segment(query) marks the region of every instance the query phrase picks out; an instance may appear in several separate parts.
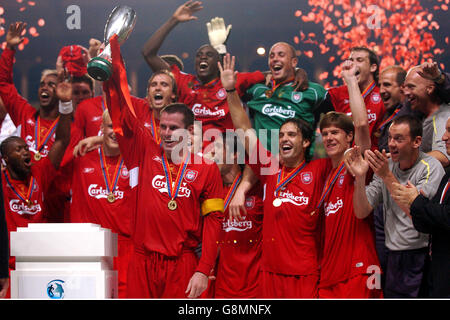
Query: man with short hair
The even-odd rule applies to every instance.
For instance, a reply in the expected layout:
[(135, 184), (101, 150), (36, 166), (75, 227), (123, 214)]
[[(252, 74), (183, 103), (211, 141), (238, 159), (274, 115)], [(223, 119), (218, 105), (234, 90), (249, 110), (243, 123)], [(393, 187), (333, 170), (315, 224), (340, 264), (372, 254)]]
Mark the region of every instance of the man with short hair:
[[(130, 262), (128, 276), (128, 297), (147, 298), (197, 298), (207, 288), (208, 276), (213, 268), (215, 262), (223, 212), (222, 186), (219, 170), (215, 163), (207, 163), (191, 152), (188, 144), (193, 130), (194, 114), (185, 104), (175, 103), (165, 107), (160, 115), (159, 132), (160, 144), (156, 143), (151, 133), (136, 116), (135, 107), (127, 103), (129, 96), (127, 88), (120, 87), (119, 77), (126, 77), (126, 74), (120, 74), (124, 68), (116, 35), (111, 40), (113, 72), (112, 78), (105, 83), (106, 100), (120, 149), (130, 173), (130, 185), (136, 192), (136, 203), (133, 213), (135, 222), (132, 237), (135, 249)], [(202, 255), (198, 260), (195, 250), (202, 241)]]
[[(379, 60), (375, 53), (371, 50), (365, 47), (354, 47), (350, 49), (350, 55), (348, 59), (355, 63), (357, 70), (357, 75), (358, 86), (362, 96), (367, 110), (372, 146), (373, 149), (378, 146), (378, 141), (375, 132), (382, 120), (385, 112), (385, 108), (380, 94), (378, 85), (379, 69)], [(347, 86), (345, 84), (341, 86), (330, 88), (323, 104), (320, 108), (325, 111), (332, 110), (345, 113), (351, 116)]]
[[(305, 119), (314, 129), (320, 116), (318, 109), (324, 98), (326, 93), (325, 89), (321, 85), (312, 82), (308, 82), (308, 88), (301, 92), (296, 90), (293, 86), (298, 60), (294, 48), (286, 42), (277, 42), (270, 48), (269, 55), (268, 64), (271, 75), (271, 80), (270, 84), (256, 84), (247, 90), (250, 100), (246, 103), (249, 108), (251, 114), (254, 118), (254, 124), (258, 137), (266, 148), (275, 154), (279, 151), (276, 145), (277, 138), (274, 142), (274, 146), (271, 145), (271, 130), (277, 130), (286, 119), (295, 118)], [(314, 148), (310, 148), (312, 153)]]
[(81, 157), (74, 158), (67, 169), (69, 171), (65, 177), (70, 183), (71, 190), (70, 213), (70, 223), (94, 223), (109, 229), (118, 234), (118, 256), (114, 258), (114, 266), (118, 273), (118, 298), (126, 298), (128, 262), (133, 251), (131, 239), (131, 214), (133, 205), (129, 180), (129, 172), (123, 160), (112, 126), (112, 122), (107, 110), (105, 110), (102, 117), (101, 131), (103, 136), (101, 147), (88, 153)]
[[(67, 82), (63, 82), (61, 73), (54, 90), (55, 97), (59, 102), (58, 112), (59, 123), (56, 129), (55, 140), (46, 157), (39, 161), (33, 161), (26, 141), (20, 137), (14, 136), (9, 137), (2, 142), (0, 146), (1, 157), (5, 162), (5, 168), (2, 169), (3, 195), (5, 205), (8, 234), (20, 227), (27, 227), (28, 223), (38, 223), (49, 222), (53, 213), (48, 208), (47, 202), (54, 190), (51, 189), (52, 183), (56, 175), (66, 148), (70, 140), (70, 128), (73, 112), (71, 93), (72, 85)], [(14, 268), (14, 259), (10, 258), (10, 268)]]
[(92, 98), (94, 93), (93, 80), (86, 74), (87, 75), (79, 76), (73, 76), (71, 79), (73, 94), (72, 93), (74, 108), (75, 108), (83, 101), (87, 99)]
[[(220, 55), (216, 49), (210, 44), (202, 45), (197, 51), (195, 57), (195, 65), (196, 75), (187, 74), (180, 71), (178, 67), (167, 63), (157, 55), (159, 49), (167, 36), (175, 26), (181, 23), (197, 19), (193, 14), (203, 8), (201, 1), (188, 1), (177, 8), (173, 14), (150, 38), (143, 47), (142, 52), (145, 59), (153, 71), (157, 71), (163, 69), (170, 69), (174, 75), (178, 88), (178, 101), (184, 103), (190, 107), (194, 113), (196, 120), (202, 121), (203, 131), (204, 132), (211, 128), (216, 128), (223, 132), (227, 129), (233, 129), (232, 123), (229, 113), (227, 102), (227, 93), (221, 84), (219, 72), (217, 64), (220, 59)], [(254, 84), (265, 80), (264, 76), (260, 71), (248, 73), (238, 73), (238, 82), (237, 87), (238, 93), (242, 96), (247, 88)]]
[[(385, 151), (366, 151), (364, 160), (355, 150), (348, 164), (349, 169), (355, 177), (354, 202), (354, 209), (357, 214), (363, 217), (368, 215), (379, 204), (383, 203), (385, 227), (385, 242), (388, 249), (386, 268), (385, 297), (393, 298), (397, 297), (418, 297), (422, 282), (428, 243), (428, 235), (419, 232), (414, 228), (408, 208), (394, 200), (391, 195), (394, 191), (393, 183), (405, 184), (409, 181), (431, 198), (434, 195), (444, 172), (440, 163), (434, 158), (420, 151), (420, 147), (422, 140), (422, 126), (420, 120), (410, 115), (405, 115), (395, 119), (389, 129), (389, 143), (390, 159)], [(369, 185), (365, 188), (365, 177), (369, 167), (374, 171), (375, 177)]]
[[(450, 194), (448, 191), (450, 187), (450, 173), (447, 173), (442, 179), (438, 189), (434, 197), (427, 196), (409, 182), (406, 186), (394, 183), (392, 195), (395, 201), (409, 208), (414, 226), (418, 231), (430, 234), (430, 267), (428, 271), (428, 296), (435, 298), (439, 298), (450, 297), (450, 249), (449, 245), (450, 241)], [(446, 144), (447, 154), (450, 154), (450, 117), (446, 124), (446, 130), (442, 138)]]
[(450, 115), (450, 109), (448, 104), (443, 101), (438, 93), (435, 81), (424, 78), (421, 74), (421, 66), (415, 66), (408, 71), (405, 81), (404, 92), (411, 106), (412, 110), (421, 112), (424, 116), (423, 125), (423, 134), (421, 147), (421, 151), (429, 154), (439, 160), (444, 168), (450, 164), (450, 156), (446, 152), (445, 143), (440, 139), (445, 131), (445, 125), (447, 120)]

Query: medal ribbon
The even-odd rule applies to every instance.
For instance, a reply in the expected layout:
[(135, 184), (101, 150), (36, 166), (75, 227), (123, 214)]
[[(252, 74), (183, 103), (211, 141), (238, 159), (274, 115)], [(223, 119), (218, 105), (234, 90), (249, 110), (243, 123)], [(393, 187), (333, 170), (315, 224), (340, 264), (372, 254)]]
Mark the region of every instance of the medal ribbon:
[[(320, 198), (319, 203), (316, 208), (316, 210), (320, 208), (325, 200), (325, 199), (331, 190), (332, 190), (333, 186), (337, 179), (340, 174), (345, 167), (344, 161), (334, 170), (334, 174), (332, 171), (328, 176), (327, 181), (324, 187)], [(315, 211), (311, 214), (311, 215), (315, 213)]]
[(167, 185), (168, 193), (170, 199), (172, 200), (176, 198), (177, 197), (180, 185), (185, 173), (188, 162), (188, 156), (191, 156), (190, 155), (189, 151), (185, 156), (183, 162), (183, 164), (179, 166), (179, 171), (178, 169), (177, 177), (175, 182), (175, 186), (174, 187), (172, 181), (172, 176), (170, 168), (168, 161), (164, 152), (163, 153), (163, 157), (162, 155), (163, 160), (162, 162)]
[(161, 140), (158, 134), (158, 131), (160, 130), (156, 130), (157, 126), (156, 125), (155, 117), (152, 111), (151, 116), (151, 124), (150, 122), (151, 127), (150, 128), (153, 136), (157, 144), (161, 144)]
[(232, 198), (233, 197), (238, 186), (242, 178), (242, 172), (240, 172), (235, 178), (225, 198), (224, 208), (224, 212), (227, 209), (229, 202)]
[[(111, 194), (115, 190), (118, 180), (121, 168), (123, 164), (122, 154), (119, 158), (116, 165), (115, 164), (115, 169), (113, 177), (113, 185), (109, 180), (109, 175), (103, 150), (103, 147), (99, 148), (100, 162), (103, 175), (107, 190), (108, 194)], [(112, 184), (112, 188), (110, 187)]]
[[(201, 86), (208, 87), (213, 87), (220, 79), (221, 78), (216, 78), (212, 80), (207, 83), (202, 85), (199, 83), (198, 83), (194, 85), (193, 86), (193, 90), (198, 90)], [(199, 82), (198, 80), (195, 81)]]
[(400, 108), (397, 108), (387, 119), (382, 122), (378, 128), (379, 131), (382, 131), (385, 125), (394, 119), (397, 114), (400, 110)]
[(450, 186), (450, 180), (448, 181), (447, 182), (443, 190), (440, 200), (440, 204), (442, 204), (442, 203), (445, 198), (447, 192)]
[(374, 81), (363, 91), (362, 95), (364, 99), (368, 94), (370, 94), (373, 89), (374, 89), (376, 85), (375, 81)]
[(285, 167), (283, 166), (278, 175), (276, 187), (275, 192), (275, 197), (279, 196), (278, 195), (279, 190), (291, 181), (301, 170), (305, 167), (306, 163), (304, 160), (303, 162), (298, 165), (300, 166), (298, 166), (285, 177), (283, 179), (284, 173), (284, 171)]
[(276, 89), (282, 85), (286, 84), (290, 82), (294, 81), (295, 78), (290, 78), (286, 80), (281, 82), (278, 84), (277, 85), (274, 79), (271, 79), (270, 84), (271, 82), (271, 87), (270, 91), (272, 92), (273, 95), (273, 91), (274, 93)]
[(8, 185), (19, 198), (21, 200), (27, 204), (28, 206), (28, 202), (31, 202), (31, 199), (33, 192), (35, 182), (35, 178), (33, 177), (31, 177), (30, 182), (28, 188), (27, 194), (25, 197), (17, 190), (14, 187), (10, 181), (10, 179), (8, 176), (7, 170), (5, 169), (4, 171), (5, 179)]
[(55, 130), (59, 120), (59, 116), (55, 119), (46, 133), (44, 137), (44, 141), (41, 145), (40, 132), (40, 127), (41, 129), (40, 120), (40, 116), (38, 115), (35, 120), (35, 142), (36, 152), (40, 152), (47, 143), (52, 136)]

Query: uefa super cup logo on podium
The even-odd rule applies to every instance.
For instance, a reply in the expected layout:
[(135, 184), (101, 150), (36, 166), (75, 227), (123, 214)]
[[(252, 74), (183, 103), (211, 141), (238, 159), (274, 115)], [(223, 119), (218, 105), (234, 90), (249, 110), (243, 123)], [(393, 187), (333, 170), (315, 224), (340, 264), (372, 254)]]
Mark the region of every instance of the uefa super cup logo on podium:
[(111, 50), (109, 42), (110, 37), (116, 34), (118, 38), (119, 45), (121, 45), (127, 40), (135, 25), (136, 21), (136, 14), (134, 10), (127, 6), (122, 5), (114, 8), (109, 17), (105, 26), (104, 37), (105, 48), (98, 56), (91, 59), (88, 64), (87, 67), (88, 74), (93, 78), (100, 81), (105, 81), (109, 79), (112, 73), (111, 54)]

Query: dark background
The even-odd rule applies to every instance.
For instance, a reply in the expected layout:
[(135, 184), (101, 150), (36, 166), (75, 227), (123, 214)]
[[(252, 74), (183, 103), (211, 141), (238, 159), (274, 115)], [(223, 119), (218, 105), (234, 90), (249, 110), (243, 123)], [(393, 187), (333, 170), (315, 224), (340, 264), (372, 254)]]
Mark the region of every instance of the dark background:
[[(36, 100), (37, 89), (41, 71), (45, 68), (53, 68), (60, 49), (65, 45), (80, 44), (88, 48), (88, 41), (92, 37), (102, 40), (105, 23), (114, 6), (125, 4), (136, 10), (137, 14), (136, 26), (130, 37), (121, 48), (123, 57), (126, 61), (129, 80), (132, 87), (132, 94), (144, 97), (147, 80), (151, 73), (140, 52), (144, 43), (157, 28), (166, 21), (176, 8), (185, 1), (179, 0), (125, 0), (121, 1), (99, 0), (36, 0), (31, 2), (26, 0), (1, 0), (0, 5), (4, 10), (1, 16), (5, 33), (10, 23), (19, 20), (27, 22), (29, 26), (35, 26), (39, 34), (38, 38), (27, 35), (30, 41), (23, 50), (16, 53), (16, 59), (14, 81), (23, 95), (32, 101)], [(263, 56), (256, 55), (256, 49), (261, 46), (266, 48), (266, 53), (272, 44), (279, 41), (284, 41), (294, 44), (293, 39), (301, 30), (306, 34), (313, 31), (320, 36), (323, 26), (304, 22), (294, 15), (296, 10), (301, 10), (304, 16), (312, 9), (307, 1), (290, 0), (206, 0), (203, 3), (204, 9), (197, 13), (198, 20), (178, 25), (168, 37), (160, 50), (160, 54), (175, 54), (183, 58), (186, 72), (193, 73), (193, 57), (198, 47), (209, 41), (205, 24), (213, 17), (219, 16), (224, 18), (226, 25), (232, 24), (232, 32), (227, 45), (227, 50), (237, 57), (239, 71), (267, 70), (267, 54)], [(449, 35), (450, 25), (448, 11), (432, 10), (433, 6), (443, 4), (447, 0), (422, 0), (420, 4), (434, 14), (434, 20), (439, 23), (441, 29), (431, 31), (438, 47), (446, 51), (435, 59), (449, 68), (450, 55), (447, 49), (448, 45), (444, 40)], [(315, 51), (314, 57), (310, 59), (303, 55), (299, 56), (299, 65), (307, 71), (311, 80), (325, 84), (318, 77), (320, 72), (329, 71), (331, 80), (332, 69), (341, 62), (338, 56), (332, 65), (328, 61), (330, 54), (322, 56), (317, 46), (301, 43), (295, 45), (296, 49)], [(77, 5), (81, 10), (81, 30), (69, 30), (66, 25), (66, 20), (71, 16), (65, 12), (69, 5)], [(45, 19), (45, 26), (41, 27), (37, 26), (37, 21), (41, 18)], [(6, 40), (4, 34), (0, 38), (0, 43)], [(337, 51), (337, 47), (330, 50)]]

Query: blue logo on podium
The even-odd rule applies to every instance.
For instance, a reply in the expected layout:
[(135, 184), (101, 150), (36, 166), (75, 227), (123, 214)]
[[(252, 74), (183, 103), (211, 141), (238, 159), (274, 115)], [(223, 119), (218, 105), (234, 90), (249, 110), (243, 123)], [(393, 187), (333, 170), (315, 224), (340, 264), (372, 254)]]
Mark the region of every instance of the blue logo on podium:
[(63, 280), (51, 280), (47, 285), (47, 294), (50, 299), (63, 299), (64, 297), (64, 290), (63, 286), (64, 282)]

